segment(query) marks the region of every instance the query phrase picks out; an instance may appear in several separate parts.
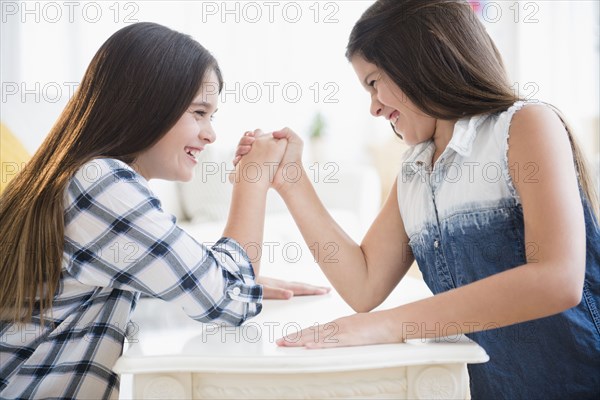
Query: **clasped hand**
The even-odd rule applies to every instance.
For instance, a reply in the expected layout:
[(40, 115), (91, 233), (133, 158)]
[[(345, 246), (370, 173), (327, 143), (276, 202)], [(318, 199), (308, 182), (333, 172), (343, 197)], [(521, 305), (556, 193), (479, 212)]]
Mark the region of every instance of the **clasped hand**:
[(233, 163), (236, 168), (236, 179), (253, 178), (251, 171), (258, 166), (262, 174), (268, 178), (271, 187), (280, 192), (286, 188), (289, 183), (296, 182), (303, 172), (302, 161), (303, 140), (288, 127), (270, 134), (265, 134), (261, 129), (246, 132), (239, 142)]
[[(268, 184), (276, 189), (281, 188), (286, 176), (284, 169), (292, 163), (296, 163), (297, 167), (301, 165), (302, 141), (297, 135), (287, 128), (270, 135), (263, 133), (260, 129), (246, 132), (239, 142), (235, 158), (233, 162), (237, 172), (229, 177), (232, 182), (242, 179), (255, 183)], [(315, 295), (323, 295), (330, 291), (330, 287), (322, 287), (299, 282), (290, 282), (272, 278), (261, 276), (257, 278), (257, 282), (263, 286), (263, 294), (265, 299), (289, 299), (294, 296)]]

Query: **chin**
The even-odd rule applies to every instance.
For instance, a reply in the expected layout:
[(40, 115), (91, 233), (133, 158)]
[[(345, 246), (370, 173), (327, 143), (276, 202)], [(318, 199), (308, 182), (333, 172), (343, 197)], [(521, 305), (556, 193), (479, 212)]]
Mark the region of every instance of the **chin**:
[(420, 143), (419, 141), (409, 135), (403, 135), (403, 139), (406, 144), (412, 146), (416, 145), (416, 144)]
[(414, 142), (412, 135), (408, 135), (403, 131), (401, 131), (394, 129), (395, 134), (406, 144), (411, 146), (417, 143)]
[(189, 182), (194, 178), (194, 174), (192, 171), (191, 173), (181, 176), (177, 180), (181, 182)]
[(409, 145), (413, 145), (413, 144), (410, 139), (410, 134), (408, 138), (405, 132), (399, 129), (395, 126), (392, 123), (391, 125), (395, 135), (400, 138), (403, 142)]
[(402, 140), (406, 145), (413, 146), (423, 142), (423, 140), (419, 140), (417, 136), (413, 133), (395, 129), (396, 134), (399, 135)]
[(157, 179), (176, 182), (187, 182), (191, 181), (194, 176), (194, 175), (193, 171), (191, 171), (187, 173), (178, 172), (170, 174), (164, 174), (160, 176), (157, 177)]

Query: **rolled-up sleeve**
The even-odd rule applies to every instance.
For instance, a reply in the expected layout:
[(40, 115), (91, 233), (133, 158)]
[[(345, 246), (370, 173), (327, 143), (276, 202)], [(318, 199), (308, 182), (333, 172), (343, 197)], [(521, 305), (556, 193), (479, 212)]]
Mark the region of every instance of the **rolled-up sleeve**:
[(236, 241), (230, 238), (221, 238), (211, 248), (198, 242), (179, 227), (174, 217), (162, 211), (159, 200), (152, 194), (145, 180), (124, 163), (109, 159), (98, 159), (84, 165), (70, 181), (65, 198), (65, 230), (64, 271), (83, 284), (102, 287), (110, 287), (138, 292), (180, 305), (189, 316), (202, 322), (217, 321), (237, 326), (261, 311), (262, 287), (256, 283), (252, 265), (245, 251)]

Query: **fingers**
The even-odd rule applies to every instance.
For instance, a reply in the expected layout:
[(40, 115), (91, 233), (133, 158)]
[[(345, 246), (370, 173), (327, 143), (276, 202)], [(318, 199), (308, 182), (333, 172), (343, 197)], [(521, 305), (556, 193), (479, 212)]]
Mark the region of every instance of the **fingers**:
[(293, 291), (295, 296), (321, 295), (328, 294), (331, 290), (331, 288), (327, 287), (316, 286), (304, 283), (294, 282), (285, 282), (285, 289)]
[(244, 155), (248, 153), (251, 149), (252, 145), (256, 139), (253, 133), (251, 132), (246, 132), (245, 136), (242, 137), (239, 142), (236, 151), (236, 156), (239, 155)]
[(311, 327), (295, 333), (283, 337), (277, 340), (276, 344), (281, 347), (304, 347), (308, 349), (327, 348), (345, 346), (350, 345), (342, 343), (338, 338), (338, 327), (335, 321), (325, 324)]
[(292, 292), (294, 296), (324, 295), (330, 292), (331, 288), (325, 287), (319, 287), (311, 285), (299, 283), (289, 282), (288, 283), (282, 284), (280, 288)]
[[(234, 168), (241, 160), (241, 159), (251, 151), (253, 146), (257, 140), (268, 140), (269, 138), (273, 138), (273, 136), (265, 133), (260, 129), (257, 129), (253, 131), (246, 131), (238, 143), (233, 161)], [(287, 140), (277, 140), (277, 146), (284, 150), (287, 145)], [(284, 139), (287, 137), (283, 136), (275, 139)]]
[[(248, 144), (248, 142), (252, 141), (257, 138), (261, 136), (268, 135), (260, 129), (257, 129), (253, 131), (246, 131), (240, 140), (240, 144)], [(277, 138), (296, 137), (300, 138), (294, 131), (287, 127), (273, 132), (272, 131), (272, 136)]]
[(284, 138), (281, 139), (271, 138), (271, 140), (276, 140), (277, 144), (277, 147), (281, 149), (282, 151), (282, 155), (281, 153), (282, 157), (288, 145), (288, 140)]
[(263, 286), (263, 297), (264, 299), (287, 300), (293, 297), (294, 293), (290, 290), (268, 286)]
[(280, 130), (275, 131), (272, 133), (273, 137), (277, 138), (278, 139), (285, 138), (292, 141), (301, 141), (301, 138), (291, 129), (286, 127)]
[(252, 150), (252, 145), (248, 144), (249, 145), (238, 145), (238, 147), (236, 150), (236, 157), (245, 155), (250, 152), (251, 148)]
[(256, 139), (255, 137), (258, 130), (254, 131), (246, 131), (240, 140), (238, 144), (233, 162), (234, 168), (238, 164), (242, 157), (250, 152), (252, 145)]
[(245, 146), (250, 145), (256, 140), (254, 136), (243, 136), (240, 141), (239, 140), (238, 146)]
[(296, 134), (290, 129), (288, 128), (283, 128), (283, 129), (276, 131), (275, 131), (272, 133), (273, 137), (278, 138), (288, 138)]
[(268, 287), (272, 289), (275, 288), (281, 289), (292, 292), (294, 296), (313, 295), (322, 295), (330, 292), (331, 288), (329, 287), (317, 286), (301, 282), (292, 282), (263, 276), (259, 276), (256, 280), (258, 284), (262, 284), (266, 288)]

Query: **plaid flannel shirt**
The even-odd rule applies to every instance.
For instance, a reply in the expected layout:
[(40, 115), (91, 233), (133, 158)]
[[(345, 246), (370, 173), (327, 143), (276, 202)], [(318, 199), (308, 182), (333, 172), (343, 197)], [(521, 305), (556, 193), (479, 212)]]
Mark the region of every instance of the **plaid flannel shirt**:
[(232, 239), (222, 238), (210, 248), (197, 242), (177, 226), (174, 217), (163, 212), (159, 201), (149, 189), (146, 180), (125, 163), (112, 159), (96, 159), (84, 165), (71, 180), (65, 194), (65, 238), (60, 286), (55, 295), (51, 314), (45, 315), (43, 327), (38, 314), (27, 324), (0, 323), (0, 398), (118, 398), (119, 378), (111, 369), (122, 351), (130, 314), (140, 294), (158, 298), (180, 305), (191, 318), (202, 322), (217, 321), (236, 326), (261, 311), (262, 287), (256, 284), (252, 266), (244, 250)]

